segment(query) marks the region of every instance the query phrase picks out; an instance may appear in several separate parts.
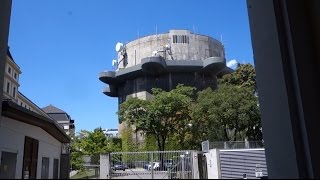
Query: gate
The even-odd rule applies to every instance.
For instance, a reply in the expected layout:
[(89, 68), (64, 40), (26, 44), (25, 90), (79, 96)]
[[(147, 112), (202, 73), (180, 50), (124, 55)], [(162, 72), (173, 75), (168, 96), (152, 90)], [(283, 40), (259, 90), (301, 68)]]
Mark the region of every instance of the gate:
[(193, 161), (193, 156), (198, 154), (194, 151), (183, 150), (185, 151), (158, 151), (136, 152), (114, 152), (110, 154), (110, 175), (112, 179), (171, 179), (193, 179), (194, 174)]

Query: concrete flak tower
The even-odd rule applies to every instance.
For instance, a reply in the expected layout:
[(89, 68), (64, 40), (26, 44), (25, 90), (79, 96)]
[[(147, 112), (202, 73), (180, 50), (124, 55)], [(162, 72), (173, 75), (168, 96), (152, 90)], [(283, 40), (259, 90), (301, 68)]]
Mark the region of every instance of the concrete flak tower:
[[(234, 71), (226, 66), (225, 52), (224, 47), (221, 42), (209, 36), (192, 33), (188, 30), (171, 30), (167, 33), (158, 34), (142, 37), (125, 44), (117, 43), (116, 47), (117, 55), (117, 59), (112, 62), (116, 69), (115, 71), (104, 71), (99, 74), (99, 80), (107, 84), (103, 92), (106, 95), (112, 97), (118, 97), (119, 105), (129, 97), (136, 97), (147, 100), (151, 97), (151, 89), (157, 87), (169, 91), (180, 84), (196, 87), (198, 91), (202, 90), (208, 87), (215, 89), (217, 86), (217, 78), (221, 77)], [(121, 130), (125, 124), (121, 123), (119, 129), (121, 135)]]

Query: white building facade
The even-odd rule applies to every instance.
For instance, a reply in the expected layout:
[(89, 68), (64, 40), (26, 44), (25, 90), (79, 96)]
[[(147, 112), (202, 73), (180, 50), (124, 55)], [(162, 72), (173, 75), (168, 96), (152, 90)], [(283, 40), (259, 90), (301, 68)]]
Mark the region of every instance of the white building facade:
[(69, 161), (68, 156), (68, 151), (64, 151), (64, 147), (70, 142), (70, 138), (59, 125), (58, 123), (49, 116), (40, 108), (30, 100), (18, 91), (19, 86), (19, 76), (21, 73), (20, 68), (14, 61), (9, 50), (8, 50), (6, 62), (3, 91), (2, 111), (0, 119), (0, 179), (51, 179), (68, 178), (68, 165)]

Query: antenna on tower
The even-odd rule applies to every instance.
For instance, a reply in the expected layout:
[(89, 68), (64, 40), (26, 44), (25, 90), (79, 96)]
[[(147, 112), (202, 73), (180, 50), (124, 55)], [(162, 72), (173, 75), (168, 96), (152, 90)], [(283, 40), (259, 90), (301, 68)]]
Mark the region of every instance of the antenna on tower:
[(118, 67), (118, 61), (116, 60), (112, 60), (112, 66), (116, 68)]
[(193, 23), (193, 29), (194, 35), (196, 33), (195, 30), (195, 25)]
[(157, 29), (157, 23), (155, 28), (156, 32), (156, 46), (158, 46), (158, 42)]
[(156, 36), (157, 34), (157, 23), (156, 25)]

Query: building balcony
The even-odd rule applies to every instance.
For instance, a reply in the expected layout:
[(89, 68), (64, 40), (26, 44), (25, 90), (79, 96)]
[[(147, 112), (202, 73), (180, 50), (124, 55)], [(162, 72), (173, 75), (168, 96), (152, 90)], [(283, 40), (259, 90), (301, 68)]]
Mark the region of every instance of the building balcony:
[(108, 96), (113, 97), (118, 97), (118, 91), (116, 86), (108, 85), (110, 86), (106, 86), (103, 90), (103, 93)]

